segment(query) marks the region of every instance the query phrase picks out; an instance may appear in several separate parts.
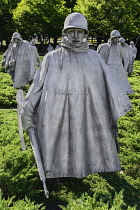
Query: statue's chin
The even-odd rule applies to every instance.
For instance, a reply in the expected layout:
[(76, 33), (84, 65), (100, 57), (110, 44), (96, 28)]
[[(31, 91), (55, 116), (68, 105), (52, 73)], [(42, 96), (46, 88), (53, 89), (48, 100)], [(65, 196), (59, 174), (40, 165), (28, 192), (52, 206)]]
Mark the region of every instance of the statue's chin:
[(77, 48), (82, 46), (82, 43), (75, 41), (72, 43), (72, 47)]

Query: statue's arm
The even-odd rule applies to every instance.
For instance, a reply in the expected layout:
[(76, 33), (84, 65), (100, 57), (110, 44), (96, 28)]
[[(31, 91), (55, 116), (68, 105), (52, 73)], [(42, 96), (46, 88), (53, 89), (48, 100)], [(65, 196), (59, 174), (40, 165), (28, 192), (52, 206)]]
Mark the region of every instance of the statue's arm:
[(40, 59), (37, 49), (34, 45), (33, 47), (32, 45), (35, 56), (36, 60), (36, 66), (39, 67), (41, 62)]
[(103, 74), (106, 82), (106, 90), (108, 94), (108, 98), (109, 100), (111, 113), (113, 121), (115, 121), (116, 122), (119, 118), (127, 113), (132, 107), (132, 105), (129, 99), (129, 98), (126, 93), (121, 84), (116, 77), (116, 76), (110, 67), (103, 62), (104, 61), (100, 59), (100, 62), (102, 70), (105, 73)]
[(46, 75), (47, 74), (48, 64), (49, 63), (46, 57), (44, 57), (43, 61), (40, 67), (37, 71), (34, 78), (34, 81), (29, 90), (25, 99), (25, 104), (24, 102), (23, 109), (21, 115), (23, 126), (23, 128), (27, 130), (30, 127), (34, 127), (35, 122), (34, 124), (35, 111), (39, 103), (41, 97), (42, 91), (43, 86)]
[(120, 55), (122, 60), (123, 66), (126, 72), (127, 72), (127, 68), (128, 68), (129, 61), (123, 48), (120, 46)]

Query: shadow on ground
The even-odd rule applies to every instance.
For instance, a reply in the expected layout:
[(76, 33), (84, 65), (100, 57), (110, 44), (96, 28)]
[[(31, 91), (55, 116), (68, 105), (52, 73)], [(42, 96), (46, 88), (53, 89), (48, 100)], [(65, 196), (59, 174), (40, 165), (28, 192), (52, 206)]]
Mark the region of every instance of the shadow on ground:
[[(50, 191), (50, 196), (49, 200), (45, 202), (46, 210), (60, 210), (59, 204), (66, 207), (68, 205), (67, 201), (63, 200), (61, 200), (60, 196), (62, 188), (64, 187), (68, 191), (64, 193), (67, 193), (72, 192), (75, 197), (79, 198), (83, 194), (86, 192), (88, 195), (92, 197), (94, 192), (91, 188), (91, 186), (94, 190), (94, 182), (92, 187), (89, 183), (87, 183), (83, 182), (83, 179), (73, 178), (61, 178), (57, 179), (47, 179), (48, 187), (49, 193)], [(113, 191), (118, 193), (123, 190), (124, 202), (125, 202), (127, 206), (134, 207), (132, 206), (136, 205), (138, 206), (138, 210), (140, 205), (139, 188), (138, 190), (137, 187), (133, 187), (123, 176), (121, 177), (116, 173), (99, 173), (99, 176), (106, 180), (109, 185), (115, 190)], [(110, 192), (113, 196), (114, 193)], [(54, 194), (51, 192), (55, 192)]]
[[(83, 179), (73, 178), (58, 178), (54, 179), (47, 179), (47, 186), (50, 194), (50, 198), (45, 202), (46, 210), (58, 210), (62, 209), (58, 206), (61, 205), (66, 207), (68, 205), (67, 201), (63, 200), (60, 199), (59, 192), (60, 194), (62, 189), (64, 186), (66, 190), (67, 188), (67, 192), (72, 192), (76, 197), (80, 197), (82, 193), (88, 192), (91, 196), (91, 193), (93, 194), (93, 192), (92, 191), (90, 194), (90, 188), (88, 184), (83, 183)], [(58, 196), (58, 197), (56, 196), (57, 194)], [(55, 192), (54, 194), (52, 193)]]
[(127, 181), (124, 176), (120, 177), (117, 173), (100, 173), (102, 174), (98, 174), (107, 181), (109, 185), (113, 187), (115, 192), (119, 193), (121, 190), (125, 190), (123, 191), (124, 201), (127, 205), (127, 206), (134, 207), (132, 206), (137, 205), (137, 209), (139, 210), (140, 208), (140, 186), (138, 190), (138, 188), (133, 186), (128, 182)]

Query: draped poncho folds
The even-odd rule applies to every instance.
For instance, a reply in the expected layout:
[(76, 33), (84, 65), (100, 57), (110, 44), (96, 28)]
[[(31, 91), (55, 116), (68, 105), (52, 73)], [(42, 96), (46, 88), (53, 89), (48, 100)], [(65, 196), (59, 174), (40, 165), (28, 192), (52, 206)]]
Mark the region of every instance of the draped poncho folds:
[(46, 177), (50, 178), (63, 177), (83, 177), (96, 172), (111, 172), (120, 170), (120, 164), (117, 152), (117, 119), (126, 114), (129, 109), (131, 109), (131, 104), (123, 88), (116, 79), (113, 72), (105, 63), (98, 53), (90, 49), (80, 50), (70, 49), (64, 44), (64, 46), (47, 54), (43, 59), (42, 65), (35, 75), (34, 82), (30, 88), (26, 98), (22, 115), (23, 126), (27, 130), (30, 126), (34, 126), (36, 130), (36, 134), (44, 168), (46, 172)]
[(36, 66), (39, 62), (39, 56), (37, 52), (37, 50), (35, 46), (33, 46), (26, 41), (24, 40), (23, 39), (19, 45), (14, 44), (11, 44), (10, 48), (6, 51), (7, 56), (6, 67), (8, 67), (8, 64), (10, 60), (15, 60), (15, 64), (14, 73), (9, 67), (7, 72), (12, 76), (12, 78), (14, 84), (14, 88), (18, 88), (22, 87), (26, 85), (32, 80), (33, 80), (35, 72), (36, 72)]
[(129, 67), (129, 61), (126, 55), (128, 53), (120, 46), (122, 45), (116, 44), (117, 45), (107, 43), (103, 43), (98, 46), (97, 51), (101, 56), (105, 62), (113, 71), (119, 81), (125, 90), (126, 92), (126, 94), (134, 94), (134, 93), (129, 83), (127, 78), (127, 74), (126, 73)]

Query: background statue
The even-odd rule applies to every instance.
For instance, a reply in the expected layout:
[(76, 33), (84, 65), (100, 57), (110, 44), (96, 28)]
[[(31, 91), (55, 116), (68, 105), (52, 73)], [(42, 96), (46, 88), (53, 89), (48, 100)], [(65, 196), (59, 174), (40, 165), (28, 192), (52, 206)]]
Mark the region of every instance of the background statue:
[(131, 41), (130, 44), (130, 48), (132, 48), (133, 53), (133, 57), (135, 60), (137, 53), (137, 48), (135, 46), (133, 41)]
[(30, 43), (33, 47), (37, 42), (37, 40), (36, 39), (32, 39), (30, 42)]
[(56, 49), (60, 48), (61, 47), (60, 44), (57, 44), (55, 48)]
[(12, 41), (4, 55), (3, 59), (2, 64), (5, 69), (5, 71), (11, 75), (14, 84), (14, 88), (19, 88), (24, 86), (33, 80), (34, 75), (36, 71), (36, 65), (39, 65), (40, 62), (38, 53), (34, 46), (33, 46), (27, 41), (22, 39), (19, 33), (15, 32), (12, 36)]
[(54, 50), (54, 49), (51, 44), (49, 44), (47, 50), (49, 52), (53, 50)]
[(110, 40), (109, 38), (108, 43), (104, 43), (99, 45), (97, 49), (97, 51), (101, 56), (107, 65), (111, 67), (113, 70), (118, 80), (119, 80), (127, 94), (132, 94), (134, 93), (128, 81), (126, 73), (128, 65), (128, 61), (123, 48), (120, 46), (118, 42), (120, 37), (121, 36), (119, 31), (115, 30), (113, 30), (110, 35)]
[(126, 58), (127, 64), (126, 68), (127, 76), (130, 72), (132, 67), (132, 58), (133, 54), (132, 56), (132, 51), (128, 44), (127, 44), (125, 39), (124, 39), (122, 36), (119, 40), (120, 45), (123, 47)]
[(135, 46), (133, 41), (131, 41), (129, 47), (130, 45), (130, 47), (132, 54), (132, 58), (131, 62), (132, 60), (131, 68), (129, 70), (129, 75), (132, 73), (133, 69), (134, 60), (135, 60), (137, 53), (137, 48)]
[[(119, 147), (117, 139), (117, 120), (131, 109), (131, 104), (128, 97), (118, 81), (112, 70), (105, 63), (101, 57), (97, 52), (90, 49), (87, 41), (88, 31), (87, 20), (82, 14), (77, 12), (68, 15), (64, 22), (63, 37), (61, 48), (50, 52), (45, 55), (40, 68), (35, 75), (34, 81), (29, 90), (26, 97), (22, 114), (22, 121), (25, 129), (27, 129), (32, 139), (37, 139), (39, 149), (43, 167), (47, 178), (68, 177), (74, 177), (81, 178), (93, 173), (102, 172), (111, 172), (120, 170), (120, 164), (118, 156)], [(31, 135), (36, 132), (36, 137)]]
[(13, 45), (13, 39), (11, 39), (10, 41), (10, 45), (9, 43), (8, 48), (5, 52), (2, 59), (2, 68), (5, 68), (6, 63), (9, 52), (10, 52)]

